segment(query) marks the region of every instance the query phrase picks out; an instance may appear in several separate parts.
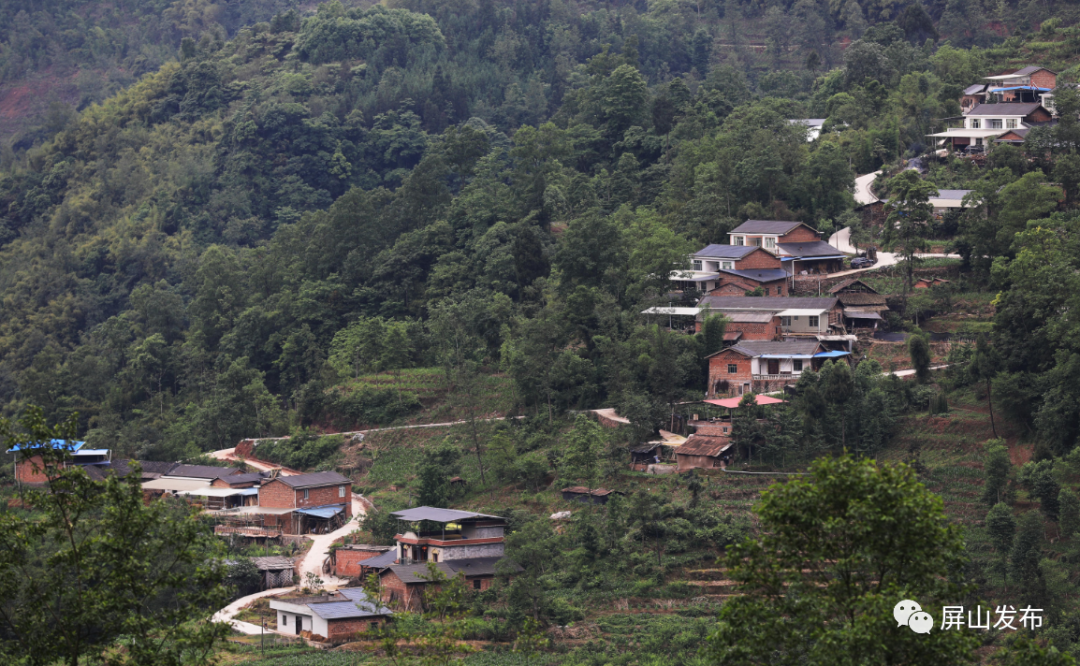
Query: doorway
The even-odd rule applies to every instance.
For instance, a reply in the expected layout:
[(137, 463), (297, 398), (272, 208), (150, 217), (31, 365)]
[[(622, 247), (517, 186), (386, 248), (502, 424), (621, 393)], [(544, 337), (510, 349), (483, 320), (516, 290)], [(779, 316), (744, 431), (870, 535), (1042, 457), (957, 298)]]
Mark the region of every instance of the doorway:
[(779, 359), (768, 359), (768, 374), (773, 375), (779, 374)]

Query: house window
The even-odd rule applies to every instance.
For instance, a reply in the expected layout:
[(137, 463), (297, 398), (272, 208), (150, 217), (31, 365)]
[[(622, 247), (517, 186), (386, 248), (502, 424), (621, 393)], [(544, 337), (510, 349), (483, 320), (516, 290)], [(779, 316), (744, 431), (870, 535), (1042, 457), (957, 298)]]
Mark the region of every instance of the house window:
[(727, 367), (727, 371), (729, 374), (733, 374), (737, 373), (737, 365), (735, 364), (728, 364)]
[(474, 590), (480, 590), (481, 588), (481, 580), (479, 579), (474, 579), (473, 582), (473, 586)]
[(766, 248), (775, 248), (776, 244), (776, 239), (771, 237), (764, 238)]
[(744, 237), (740, 236), (732, 236), (732, 245), (737, 246), (744, 246)]
[(812, 328), (819, 328), (819, 316), (809, 316), (809, 326)]
[(1017, 120), (1015, 119), (1007, 119), (1006, 122), (1006, 127), (1010, 129), (1016, 129), (1017, 127)]
[(725, 270), (732, 270), (734, 267), (733, 262), (722, 262), (722, 268)]
[(379, 626), (379, 624), (377, 621), (373, 621), (368, 624), (368, 628), (370, 631), (374, 631), (378, 630)]
[(339, 498), (344, 498), (346, 495), (345, 490), (346, 490), (345, 486), (339, 486)]
[(981, 127), (981, 121), (977, 118), (972, 118), (970, 122), (971, 122), (971, 124), (970, 128), (973, 129), (980, 129)]
[(1003, 127), (1003, 123), (1001, 119), (992, 119), (988, 121), (988, 129), (1000, 129)]
[(304, 491), (304, 499), (307, 500), (310, 498), (310, 490), (306, 489)]
[(781, 325), (785, 327), (790, 327), (791, 325), (792, 318), (789, 316), (782, 316), (781, 319)]
[(793, 371), (797, 373), (802, 371), (803, 367), (803, 360), (793, 360)]
[(694, 271), (701, 271), (702, 269), (702, 261), (700, 260), (696, 260), (696, 259), (692, 261), (692, 266)]
[(764, 287), (763, 289), (765, 297), (769, 295), (769, 287)]
[(749, 239), (749, 244), (755, 246), (760, 247), (761, 245), (761, 240), (763, 240), (759, 237), (757, 238), (753, 238)]

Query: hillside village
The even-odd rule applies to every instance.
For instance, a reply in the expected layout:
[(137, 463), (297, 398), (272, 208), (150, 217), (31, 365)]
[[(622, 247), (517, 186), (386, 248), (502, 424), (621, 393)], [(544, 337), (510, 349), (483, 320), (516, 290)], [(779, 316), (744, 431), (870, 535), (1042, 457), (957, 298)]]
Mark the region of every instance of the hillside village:
[(0, 665), (289, 666), (534, 666), (960, 664), (1066, 666), (1080, 662), (1080, 331), (1075, 320), (1080, 271), (1080, 12), (1066, 3), (907, 2), (523, 3), (334, 2), (296, 7), (274, 0), (108, 5), (89, 0), (40, 5), (0, 4), (0, 481)]

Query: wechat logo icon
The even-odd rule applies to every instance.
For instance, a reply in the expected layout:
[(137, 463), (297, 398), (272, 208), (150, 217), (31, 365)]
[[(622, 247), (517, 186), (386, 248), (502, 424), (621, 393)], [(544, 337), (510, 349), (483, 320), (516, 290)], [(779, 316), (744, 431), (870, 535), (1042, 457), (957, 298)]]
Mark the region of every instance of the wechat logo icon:
[(894, 608), (894, 616), (899, 626), (907, 626), (916, 633), (925, 634), (929, 633), (934, 624), (933, 618), (927, 613), (923, 611), (921, 607), (917, 602), (910, 600), (901, 600)]

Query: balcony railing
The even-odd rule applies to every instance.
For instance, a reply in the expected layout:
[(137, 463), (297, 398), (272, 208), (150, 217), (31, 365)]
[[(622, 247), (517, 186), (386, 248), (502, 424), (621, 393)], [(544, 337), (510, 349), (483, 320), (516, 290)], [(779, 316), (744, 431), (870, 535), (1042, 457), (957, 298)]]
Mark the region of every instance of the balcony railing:
[(779, 381), (786, 380), (797, 381), (800, 375), (791, 373), (767, 374), (755, 374), (751, 377), (756, 381)]

